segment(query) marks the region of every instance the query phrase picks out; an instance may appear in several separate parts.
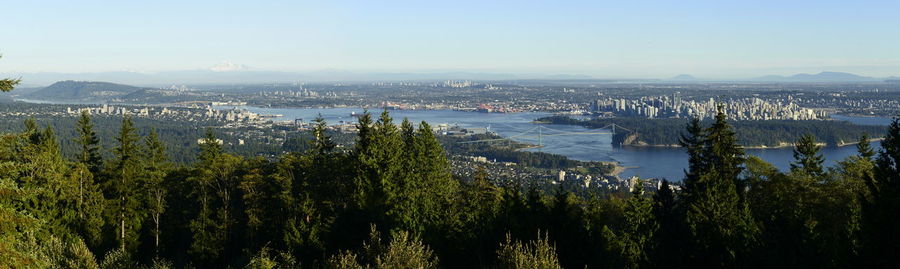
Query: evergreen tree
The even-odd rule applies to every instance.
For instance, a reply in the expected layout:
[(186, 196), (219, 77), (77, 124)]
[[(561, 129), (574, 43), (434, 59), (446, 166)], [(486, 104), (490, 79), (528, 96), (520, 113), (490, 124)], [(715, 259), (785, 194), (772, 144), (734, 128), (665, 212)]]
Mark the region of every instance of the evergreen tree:
[(510, 269), (523, 269), (527, 268), (542, 269), (559, 269), (564, 268), (559, 264), (556, 249), (550, 242), (548, 235), (540, 236), (534, 241), (524, 243), (512, 240), (510, 235), (507, 234), (506, 240), (497, 251), (498, 260), (498, 264), (497, 268)]
[(760, 243), (764, 246), (756, 250), (754, 255), (758, 256), (758, 266), (767, 267), (777, 266), (798, 267), (818, 267), (809, 262), (809, 254), (818, 251), (812, 239), (813, 229), (808, 224), (822, 224), (814, 215), (810, 208), (815, 202), (815, 186), (819, 180), (815, 179), (812, 175), (802, 171), (794, 172), (786, 175), (778, 171), (774, 166), (754, 156), (748, 159), (746, 175), (753, 180), (752, 188), (747, 195), (755, 218), (764, 228), (759, 237)]
[[(476, 264), (484, 267), (492, 263), (495, 253), (495, 246), (500, 239), (495, 228), (503, 196), (503, 190), (489, 181), (484, 167), (478, 166), (471, 182), (462, 186), (462, 199), (458, 199), (460, 209), (458, 218), (463, 222), (460, 235), (469, 247), (463, 250), (465, 256), (475, 255), (478, 260), (461, 260), (467, 264)], [(457, 261), (449, 260), (447, 262), (452, 263)]]
[(692, 118), (686, 128), (686, 134), (682, 134), (679, 142), (681, 146), (687, 149), (688, 157), (688, 169), (685, 173), (684, 185), (688, 188), (690, 188), (697, 182), (699, 175), (705, 168), (706, 163), (702, 156), (704, 144), (705, 134), (699, 118)]
[(356, 268), (374, 268), (378, 269), (401, 268), (414, 268), (427, 269), (439, 267), (438, 259), (432, 250), (426, 245), (415, 237), (404, 231), (397, 231), (388, 244), (382, 243), (381, 236), (373, 224), (370, 229), (369, 240), (363, 243), (363, 248), (358, 254), (351, 251), (343, 251), (333, 256), (326, 261), (325, 268), (336, 268), (345, 269)]
[(323, 155), (332, 152), (336, 146), (335, 144), (331, 139), (331, 137), (327, 135), (327, 124), (320, 113), (314, 120), (315, 124), (313, 128), (312, 132), (315, 138), (314, 143), (314, 148), (319, 155)]
[(142, 164), (141, 155), (142, 151), (136, 130), (130, 117), (124, 116), (122, 122), (121, 128), (116, 138), (118, 144), (113, 150), (115, 158), (110, 167), (109, 176), (111, 180), (104, 182), (107, 198), (112, 204), (109, 208), (112, 212), (111, 221), (118, 232), (116, 238), (120, 248), (125, 251), (127, 245), (136, 245), (139, 230), (144, 217), (143, 204), (143, 195), (141, 177)]
[(418, 197), (419, 208), (421, 217), (427, 230), (446, 229), (456, 224), (453, 214), (449, 214), (453, 209), (454, 200), (459, 190), (459, 183), (452, 178), (449, 162), (442, 146), (435, 136), (429, 124), (423, 121), (419, 125), (415, 135), (415, 142), (414, 151), (417, 159), (413, 167), (417, 167), (413, 186), (417, 189), (411, 190), (419, 194), (411, 197)]
[(415, 235), (420, 236), (425, 229), (421, 213), (421, 205), (424, 201), (419, 200), (424, 198), (422, 191), (426, 183), (421, 176), (424, 172), (421, 164), (424, 160), (419, 159), (420, 151), (417, 147), (418, 137), (416, 137), (414, 128), (408, 119), (404, 118), (400, 126), (399, 133), (401, 145), (395, 149), (399, 154), (398, 164), (400, 169), (392, 185), (396, 194), (394, 199), (387, 202), (391, 204), (391, 214), (402, 228), (411, 232)]
[(870, 197), (864, 204), (863, 211), (863, 229), (865, 233), (864, 250), (863, 257), (867, 266), (882, 268), (895, 268), (900, 267), (900, 257), (897, 252), (900, 247), (900, 232), (895, 228), (900, 221), (900, 117), (896, 117), (892, 122), (881, 144), (882, 148), (875, 162), (874, 176), (868, 178), (866, 183)]
[(222, 152), (222, 145), (209, 128), (201, 144), (200, 161), (195, 168), (195, 176), (191, 179), (196, 187), (196, 196), (199, 200), (200, 209), (196, 217), (190, 222), (189, 226), (194, 235), (194, 240), (191, 245), (191, 253), (195, 254), (203, 261), (210, 262), (214, 264), (223, 262), (228, 257), (226, 252), (230, 243), (235, 222), (236, 211), (234, 207), (240, 181), (238, 172), (241, 168), (242, 159)]
[(817, 145), (814, 137), (809, 134), (804, 134), (797, 142), (793, 151), (793, 155), (795, 160), (791, 165), (791, 170), (805, 173), (816, 178), (821, 178), (824, 174), (823, 164), (824, 162), (824, 157), (819, 152), (821, 147)]
[(867, 133), (863, 133), (858, 142), (856, 146), (859, 157), (865, 158), (871, 161), (875, 155), (875, 150), (871, 147), (870, 140)]
[[(13, 90), (17, 84), (18, 84), (22, 81), (19, 79), (14, 79), (7, 78), (3, 79), (0, 79), (0, 92), (9, 92)], [(2, 55), (0, 55), (0, 58), (2, 58)]]
[(160, 245), (160, 237), (161, 231), (160, 226), (162, 215), (165, 212), (167, 191), (163, 181), (166, 175), (171, 168), (166, 152), (165, 146), (159, 140), (158, 134), (155, 129), (151, 129), (149, 135), (145, 138), (144, 145), (144, 154), (145, 164), (144, 175), (146, 183), (148, 207), (148, 212), (153, 223), (154, 250), (158, 256)]
[(30, 117), (25, 120), (24, 125), (25, 127), (24, 134), (27, 138), (27, 141), (33, 145), (38, 145), (42, 143), (42, 135), (39, 129), (38, 125), (33, 117)]
[[(313, 137), (311, 150), (305, 155), (295, 154), (289, 155), (282, 159), (270, 184), (288, 187), (290, 197), (284, 197), (279, 194), (272, 197), (276, 202), (271, 202), (276, 205), (285, 204), (289, 207), (290, 217), (285, 220), (285, 243), (293, 252), (308, 254), (323, 253), (327, 246), (328, 233), (338, 217), (340, 212), (347, 209), (351, 204), (355, 196), (347, 194), (353, 191), (348, 174), (352, 175), (352, 170), (345, 167), (349, 162), (344, 152), (334, 150), (336, 145), (326, 131), (327, 124), (321, 116), (315, 120), (316, 123), (311, 131)], [(304, 255), (299, 257), (309, 257), (313, 255)], [(345, 238), (342, 234), (336, 237)], [(343, 241), (330, 238), (334, 241)], [(356, 241), (352, 239), (347, 241)]]
[[(305, 224), (305, 220), (320, 222), (321, 220), (317, 217), (313, 219), (314, 214), (304, 211), (294, 213), (294, 200), (291, 191), (293, 181), (283, 174), (277, 164), (270, 163), (260, 158), (248, 160), (247, 170), (241, 179), (239, 187), (241, 191), (246, 220), (246, 225), (248, 229), (246, 236), (250, 244), (250, 250), (260, 249), (266, 246), (281, 249), (288, 247), (298, 248), (309, 242), (305, 242), (308, 237), (301, 237), (300, 242), (292, 242), (284, 243), (288, 220), (295, 215)], [(299, 199), (306, 198), (300, 195)]]
[(373, 145), (375, 139), (374, 126), (371, 115), (367, 110), (360, 116), (357, 124), (358, 134), (353, 153), (355, 167), (354, 190), (354, 201), (359, 209), (365, 208), (376, 205), (381, 197), (376, 192), (380, 189), (376, 187), (380, 182), (371, 179), (375, 176), (374, 157), (376, 151)]
[(102, 169), (103, 160), (101, 154), (100, 140), (94, 130), (90, 115), (87, 111), (82, 111), (81, 115), (77, 123), (77, 130), (80, 136), (75, 139), (76, 143), (81, 146), (81, 151), (78, 157), (78, 161), (86, 165), (91, 173), (95, 176), (99, 174)]
[(406, 224), (414, 218), (409, 215), (416, 211), (407, 211), (396, 206), (404, 205), (402, 193), (406, 177), (403, 170), (401, 150), (404, 146), (398, 130), (386, 109), (375, 123), (371, 123), (370, 117), (365, 113), (358, 123), (359, 133), (359, 139), (354, 153), (357, 166), (356, 179), (355, 181), (360, 208), (368, 214), (377, 218), (387, 217), (386, 219), (376, 220), (375, 223), (381, 223), (387, 221), (387, 226), (392, 228), (399, 224)]
[(684, 226), (683, 214), (681, 214), (676, 195), (668, 181), (663, 179), (658, 191), (653, 196), (653, 217), (659, 225), (659, 232), (655, 233), (653, 238), (654, 244), (651, 260), (656, 264), (677, 267), (681, 265), (684, 254), (684, 243), (685, 239), (684, 234), (688, 233)]
[(744, 159), (743, 152), (736, 144), (735, 134), (726, 120), (726, 116), (720, 107), (714, 123), (705, 131), (706, 135), (700, 159), (706, 163), (699, 173), (696, 182), (686, 187), (686, 221), (693, 239), (692, 261), (704, 266), (717, 267), (730, 267), (739, 266), (748, 262), (746, 255), (754, 245), (758, 230), (742, 196), (740, 176)]
[(68, 184), (61, 184), (61, 188), (66, 188), (69, 198), (75, 201), (75, 208), (66, 210), (72, 210), (72, 225), (79, 235), (89, 246), (98, 246), (102, 241), (102, 229), (104, 224), (103, 215), (105, 200), (101, 189), (99, 185), (95, 183), (93, 175), (84, 164), (76, 163), (70, 166), (66, 182)]
[(587, 265), (589, 259), (595, 255), (588, 249), (584, 248), (583, 245), (586, 241), (588, 234), (582, 223), (584, 213), (582, 208), (580, 199), (572, 192), (564, 190), (560, 184), (553, 196), (553, 200), (546, 217), (547, 221), (546, 226), (542, 229), (546, 229), (552, 237), (554, 243), (559, 251), (560, 264), (566, 267), (582, 267)]
[[(42, 139), (41, 141), (41, 145), (44, 151), (46, 151), (51, 154), (52, 157), (61, 157), (61, 153), (58, 141), (54, 130), (52, 126), (47, 126), (44, 130), (41, 135)], [(55, 161), (54, 163), (60, 164), (64, 162), (61, 158), (53, 161)]]
[(217, 158), (223, 154), (222, 144), (220, 144), (213, 131), (211, 128), (206, 128), (205, 135), (200, 144), (200, 154), (198, 159), (200, 160), (202, 166), (210, 166)]
[(624, 213), (625, 221), (624, 227), (617, 234), (610, 229), (605, 229), (603, 234), (605, 241), (610, 242), (609, 251), (621, 255), (623, 267), (632, 268), (651, 267), (651, 254), (653, 250), (653, 240), (658, 230), (659, 226), (653, 216), (653, 204), (651, 200), (644, 195), (642, 184), (639, 182), (635, 187), (632, 193), (632, 197), (628, 199)]
[(704, 143), (704, 147), (701, 159), (706, 162), (706, 167), (702, 167), (709, 171), (713, 171), (717, 173), (722, 177), (733, 181), (738, 193), (743, 193), (743, 189), (744, 185), (739, 176), (742, 170), (742, 166), (745, 160), (743, 150), (737, 145), (736, 135), (726, 120), (727, 117), (722, 106), (720, 106), (714, 122), (705, 132), (706, 136)]

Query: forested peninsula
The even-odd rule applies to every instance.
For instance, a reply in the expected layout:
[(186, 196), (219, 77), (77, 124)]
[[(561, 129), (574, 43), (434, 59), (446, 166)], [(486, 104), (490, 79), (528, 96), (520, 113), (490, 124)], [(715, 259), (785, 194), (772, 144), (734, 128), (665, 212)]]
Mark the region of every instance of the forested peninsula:
[[(811, 121), (775, 120), (731, 121), (736, 134), (738, 144), (746, 148), (767, 148), (790, 147), (803, 135), (810, 134), (818, 141), (828, 146), (841, 146), (853, 144), (863, 134), (867, 134), (877, 139), (886, 131), (887, 127), (881, 126), (858, 125), (844, 121)], [(689, 119), (671, 118), (652, 119), (623, 117), (611, 118), (598, 118), (586, 120), (579, 120), (564, 116), (552, 116), (538, 119), (535, 122), (554, 124), (576, 125), (591, 128), (600, 128), (613, 124), (627, 128), (627, 130), (617, 129), (613, 139), (613, 144), (619, 146), (639, 146), (680, 147), (679, 140)], [(709, 124), (713, 120), (703, 120), (703, 124)]]

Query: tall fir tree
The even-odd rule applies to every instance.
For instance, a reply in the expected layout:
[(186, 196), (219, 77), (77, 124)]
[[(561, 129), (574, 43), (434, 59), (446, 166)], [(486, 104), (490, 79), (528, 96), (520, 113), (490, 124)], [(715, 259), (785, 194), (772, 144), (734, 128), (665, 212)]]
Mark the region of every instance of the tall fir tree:
[(720, 106), (714, 122), (705, 132), (706, 136), (704, 143), (704, 147), (701, 159), (706, 162), (706, 167), (701, 167), (701, 170), (714, 171), (720, 174), (719, 176), (732, 180), (737, 189), (738, 193), (743, 193), (743, 184), (739, 176), (742, 171), (745, 159), (743, 150), (738, 146), (736, 135), (732, 128), (727, 122), (727, 116), (724, 111), (724, 107)]
[(165, 177), (171, 168), (167, 155), (165, 147), (159, 139), (156, 129), (154, 127), (150, 132), (144, 141), (144, 158), (145, 162), (144, 177), (147, 193), (147, 207), (150, 218), (153, 224), (152, 232), (154, 240), (154, 251), (158, 256), (160, 245), (160, 236), (162, 232), (160, 227), (162, 219), (162, 215), (167, 207), (167, 190), (164, 181)]
[(758, 231), (749, 209), (742, 196), (742, 184), (739, 177), (744, 159), (742, 149), (737, 145), (735, 134), (728, 123), (722, 107), (720, 107), (713, 124), (704, 131), (706, 135), (699, 159), (705, 162), (698, 174), (697, 181), (685, 189), (686, 197), (686, 222), (689, 228), (693, 244), (691, 260), (701, 266), (720, 267), (732, 267), (745, 265), (749, 262), (747, 255), (754, 246)]
[(686, 239), (684, 235), (688, 233), (684, 226), (683, 214), (676, 198), (676, 194), (669, 182), (663, 179), (658, 190), (653, 196), (653, 217), (659, 225), (659, 232), (654, 234), (654, 244), (651, 255), (653, 261), (658, 265), (663, 265), (675, 267), (682, 265), (685, 247), (684, 241)]
[(314, 136), (314, 148), (319, 156), (324, 155), (330, 153), (335, 149), (336, 145), (331, 139), (331, 138), (327, 133), (327, 123), (320, 113), (314, 120), (315, 125), (314, 126), (312, 132)]
[(793, 151), (793, 156), (795, 160), (791, 165), (791, 170), (793, 171), (805, 173), (810, 176), (817, 178), (824, 176), (824, 167), (823, 169), (824, 158), (820, 152), (821, 147), (817, 143), (814, 137), (810, 134), (804, 134), (797, 142)]
[(374, 207), (370, 207), (370, 212), (377, 214), (384, 214), (388, 217), (386, 228), (394, 230), (403, 223), (413, 218), (410, 213), (415, 212), (405, 210), (401, 201), (405, 199), (403, 195), (406, 185), (405, 179), (409, 179), (402, 169), (402, 154), (401, 150), (403, 146), (399, 130), (387, 110), (385, 108), (374, 125), (374, 130), (372, 158), (369, 182), (373, 185), (375, 201)]
[(39, 127), (36, 121), (33, 117), (30, 117), (25, 120), (24, 125), (25, 129), (23, 134), (26, 136), (28, 142), (34, 145), (38, 145), (42, 143), (42, 135), (40, 131), (39, 132)]
[(204, 138), (202, 138), (200, 145), (200, 154), (198, 159), (201, 161), (200, 165), (207, 166), (211, 165), (223, 152), (223, 148), (215, 134), (211, 128), (207, 128), (205, 132)]
[(386, 220), (388, 225), (379, 225), (392, 230), (398, 222), (407, 217), (402, 210), (393, 207), (402, 198), (399, 194), (403, 178), (404, 179), (401, 150), (403, 145), (398, 128), (394, 124), (388, 112), (384, 110), (377, 121), (372, 123), (367, 113), (359, 120), (359, 140), (354, 153), (357, 165), (357, 173), (355, 183), (357, 188), (358, 201), (364, 211), (373, 216), (384, 216), (389, 218), (382, 220), (376, 220), (376, 224)]
[(654, 244), (653, 240), (660, 227), (653, 214), (653, 203), (651, 199), (644, 195), (643, 184), (639, 181), (632, 191), (632, 195), (626, 203), (624, 214), (624, 226), (618, 233), (614, 232), (610, 229), (604, 229), (604, 240), (609, 243), (608, 247), (610, 252), (621, 254), (621, 266), (625, 268), (637, 268), (654, 267), (651, 260)]
[(89, 246), (97, 247), (102, 243), (103, 229), (104, 223), (103, 214), (105, 201), (100, 185), (96, 183), (93, 175), (85, 165), (80, 163), (74, 163), (70, 168), (68, 181), (71, 187), (69, 190), (76, 201), (76, 224), (78, 232), (84, 240)]
[(685, 172), (685, 178), (683, 181), (686, 187), (690, 188), (697, 182), (699, 175), (705, 167), (706, 163), (702, 156), (703, 152), (705, 135), (703, 127), (701, 125), (700, 119), (696, 118), (692, 118), (686, 126), (686, 133), (681, 135), (679, 142), (681, 146), (687, 149), (688, 157), (688, 168)]
[(85, 110), (81, 114), (76, 126), (79, 136), (75, 141), (82, 148), (78, 156), (78, 161), (86, 165), (91, 173), (96, 176), (101, 172), (103, 165), (103, 160), (101, 154), (100, 140), (95, 131), (93, 130), (94, 126), (89, 112)]
[(867, 133), (863, 133), (860, 137), (858, 142), (856, 146), (859, 157), (867, 159), (872, 160), (875, 155), (875, 150), (871, 146), (869, 137)]
[(418, 137), (416, 136), (414, 127), (408, 119), (404, 118), (400, 125), (399, 132), (401, 145), (393, 150), (400, 152), (399, 162), (400, 170), (392, 181), (393, 192), (395, 192), (394, 199), (387, 202), (390, 203), (390, 213), (400, 227), (413, 233), (413, 235), (420, 236), (424, 228), (421, 217), (421, 204), (424, 202), (419, 199), (425, 198), (421, 190), (425, 183), (420, 176), (423, 172), (420, 163), (424, 161), (419, 159), (420, 151), (417, 150)]
[(900, 221), (900, 117), (895, 117), (890, 125), (887, 133), (881, 143), (882, 148), (875, 161), (874, 176), (868, 178), (866, 183), (870, 197), (863, 205), (863, 217), (864, 243), (862, 259), (865, 259), (864, 265), (874, 268), (896, 268), (900, 267), (900, 232), (896, 227)]
[(358, 132), (356, 141), (353, 152), (354, 166), (353, 194), (356, 207), (361, 208), (365, 208), (376, 202), (377, 198), (373, 196), (376, 190), (374, 185), (370, 178), (374, 168), (372, 167), (373, 157), (375, 151), (373, 144), (375, 139), (374, 126), (371, 115), (367, 110), (358, 119), (357, 128)]
[(425, 225), (426, 230), (437, 230), (441, 228), (448, 228), (455, 223), (453, 217), (450, 213), (454, 203), (455, 196), (459, 190), (459, 183), (452, 178), (449, 162), (442, 146), (435, 136), (429, 124), (423, 121), (419, 125), (416, 131), (414, 150), (416, 157), (413, 167), (417, 167), (412, 187), (418, 188), (413, 191), (420, 194), (413, 197), (421, 197), (417, 201), (422, 221)]
[(115, 158), (112, 163), (108, 174), (110, 178), (105, 184), (107, 199), (112, 202), (110, 208), (113, 212), (111, 217), (114, 221), (117, 233), (116, 239), (121, 250), (125, 251), (127, 246), (136, 246), (137, 242), (138, 232), (143, 221), (144, 214), (143, 183), (140, 175), (143, 169), (142, 152), (138, 134), (130, 117), (126, 115), (123, 118), (120, 130), (116, 138), (118, 144), (113, 150)]
[(194, 236), (190, 252), (198, 256), (200, 260), (213, 265), (223, 264), (229, 258), (228, 247), (232, 240), (236, 218), (239, 211), (235, 207), (235, 200), (238, 196), (240, 177), (238, 173), (242, 166), (242, 159), (223, 152), (222, 145), (211, 129), (207, 129), (205, 137), (201, 141), (200, 161), (195, 166), (195, 176), (190, 179), (195, 185), (195, 196), (197, 197), (200, 209), (195, 218), (190, 222), (189, 226)]

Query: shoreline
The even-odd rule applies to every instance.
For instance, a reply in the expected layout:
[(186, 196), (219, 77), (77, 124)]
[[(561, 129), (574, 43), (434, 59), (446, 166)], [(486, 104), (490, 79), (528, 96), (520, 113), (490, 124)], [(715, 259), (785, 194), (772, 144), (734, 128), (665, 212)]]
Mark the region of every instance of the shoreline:
[[(785, 143), (780, 145), (774, 146), (761, 145), (745, 146), (741, 146), (741, 148), (746, 149), (778, 149), (791, 148), (796, 145), (792, 143)], [(633, 147), (640, 148), (644, 147), (667, 148), (683, 148), (679, 145), (655, 144), (629, 144), (627, 145), (622, 145), (622, 147)], [(817, 143), (821, 147), (842, 147), (854, 145), (859, 144), (858, 140), (853, 142), (846, 142), (835, 145), (830, 145), (823, 143)], [(878, 138), (870, 138), (869, 141), (872, 142), (881, 141), (885, 138), (880, 137)]]

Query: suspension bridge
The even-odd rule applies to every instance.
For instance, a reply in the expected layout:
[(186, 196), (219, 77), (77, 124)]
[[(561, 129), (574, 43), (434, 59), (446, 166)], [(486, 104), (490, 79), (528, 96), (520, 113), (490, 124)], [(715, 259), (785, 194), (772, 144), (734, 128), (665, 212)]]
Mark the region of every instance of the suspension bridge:
[[(543, 141), (545, 137), (568, 136), (591, 135), (614, 135), (618, 132), (620, 133), (623, 131), (629, 133), (633, 133), (633, 131), (629, 129), (613, 123), (591, 131), (579, 132), (564, 131), (551, 128), (542, 125), (538, 125), (534, 127), (518, 133), (501, 138), (493, 139), (486, 139), (469, 141), (457, 142), (461, 144), (487, 143), (505, 141), (511, 141), (517, 138), (524, 139), (530, 139), (537, 140), (539, 148), (543, 146)], [(603, 131), (594, 131), (596, 130), (605, 130)]]

